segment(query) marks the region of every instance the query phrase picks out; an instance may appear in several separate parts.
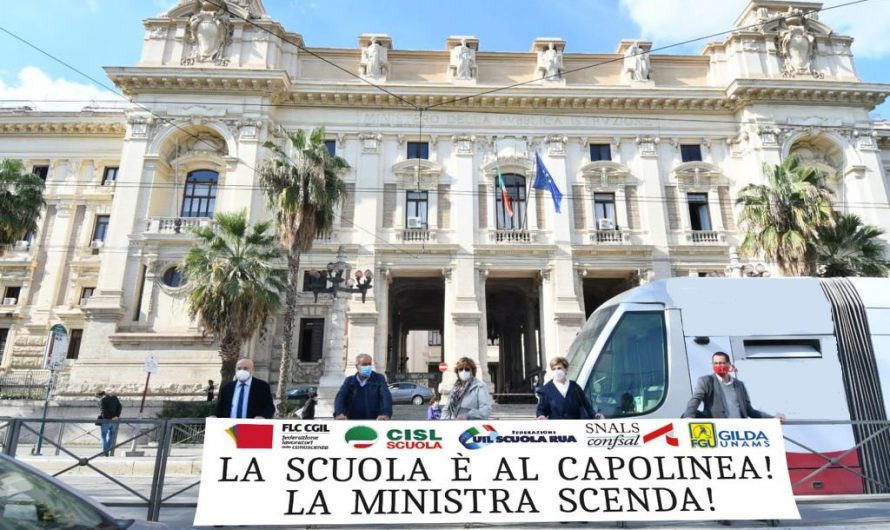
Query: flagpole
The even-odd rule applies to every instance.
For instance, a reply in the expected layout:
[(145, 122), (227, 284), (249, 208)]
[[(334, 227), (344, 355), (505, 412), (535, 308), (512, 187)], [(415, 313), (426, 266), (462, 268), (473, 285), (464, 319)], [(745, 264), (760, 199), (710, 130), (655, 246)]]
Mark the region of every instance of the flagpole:
[[(525, 209), (523, 223), (523, 229), (528, 230), (527, 217), (528, 219), (528, 211), (531, 205), (531, 194), (530, 196), (531, 182), (527, 177), (526, 200)], [(537, 173), (537, 156), (535, 156), (535, 162), (533, 166), (533, 173)], [(535, 154), (537, 155), (537, 149), (535, 150)], [(540, 226), (540, 221), (538, 223)]]

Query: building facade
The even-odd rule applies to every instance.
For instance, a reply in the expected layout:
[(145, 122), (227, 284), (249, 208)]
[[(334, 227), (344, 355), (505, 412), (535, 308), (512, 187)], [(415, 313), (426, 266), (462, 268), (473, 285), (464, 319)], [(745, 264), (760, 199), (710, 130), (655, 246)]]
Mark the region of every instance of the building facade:
[[(889, 85), (864, 82), (856, 75), (849, 36), (838, 35), (817, 19), (818, 3), (753, 0), (737, 18), (735, 31), (693, 56), (650, 55), (651, 42), (622, 40), (613, 53), (572, 53), (561, 38), (537, 38), (528, 53), (485, 51), (480, 37), (448, 36), (442, 50), (400, 50), (389, 35), (363, 34), (353, 49), (314, 48), (270, 18), (260, 0), (228, 0), (223, 10), (214, 2), (185, 0), (166, 14), (145, 21), (143, 55), (136, 66), (106, 68), (108, 76), (132, 101), (122, 109), (87, 108), (70, 114), (6, 108), (0, 115), (0, 158), (16, 158), (47, 177), (47, 206), (37, 235), (4, 249), (0, 262), (2, 370), (11, 373), (39, 370), (48, 328), (61, 322), (73, 337), (57, 394), (64, 399), (107, 387), (123, 395), (142, 392), (144, 356), (157, 355), (161, 369), (152, 379), (152, 394), (191, 397), (220, 372), (216, 344), (186, 316), (184, 280), (175, 268), (193, 242), (188, 227), (212, 223), (213, 212), (246, 210), (254, 222), (270, 217), (254, 174), (267, 158), (266, 140), (285, 145), (287, 131), (325, 126), (329, 149), (349, 162), (346, 199), (337, 210), (334, 234), (318, 239), (301, 263), (307, 272), (333, 262), (341, 245), (353, 269), (375, 272), (368, 298), (350, 297), (345, 322), (338, 322), (329, 295), (302, 292), (295, 339), (294, 381), (317, 382), (326, 364), (347, 372), (354, 353), (367, 352), (391, 379), (432, 371), (465, 355), (478, 359), (483, 375), (499, 393), (525, 393), (553, 356), (563, 355), (587, 316), (603, 301), (642, 282), (679, 275), (725, 274), (741, 239), (734, 198), (745, 184), (763, 182), (762, 168), (794, 153), (827, 172), (840, 209), (858, 214), (869, 224), (890, 228), (890, 125), (870, 119), (868, 113), (890, 93)], [(267, 334), (244, 345), (244, 355), (254, 358), (261, 377), (277, 381), (281, 317)], [(551, 191), (532, 188), (538, 154), (563, 196), (558, 210)], [(408, 348), (412, 330), (430, 342)]]

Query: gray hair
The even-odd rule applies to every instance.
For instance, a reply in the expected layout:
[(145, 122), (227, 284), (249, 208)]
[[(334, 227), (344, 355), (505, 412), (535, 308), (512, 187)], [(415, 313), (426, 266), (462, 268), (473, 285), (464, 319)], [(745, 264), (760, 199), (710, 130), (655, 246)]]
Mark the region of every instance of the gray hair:
[(367, 358), (373, 362), (373, 360), (369, 354), (365, 353), (361, 353), (355, 356), (355, 364), (358, 365), (363, 358)]

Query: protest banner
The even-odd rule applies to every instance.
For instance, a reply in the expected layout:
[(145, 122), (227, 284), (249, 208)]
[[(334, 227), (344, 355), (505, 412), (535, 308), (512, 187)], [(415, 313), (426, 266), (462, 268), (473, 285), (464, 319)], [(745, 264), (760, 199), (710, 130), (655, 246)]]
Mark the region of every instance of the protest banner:
[(241, 420), (209, 417), (206, 426), (202, 473), (195, 525), (266, 525), (442, 523), (489, 522), (626, 521), (744, 519), (799, 519), (786, 466), (781, 426), (777, 420), (648, 420), (520, 422), (510, 421), (388, 422)]

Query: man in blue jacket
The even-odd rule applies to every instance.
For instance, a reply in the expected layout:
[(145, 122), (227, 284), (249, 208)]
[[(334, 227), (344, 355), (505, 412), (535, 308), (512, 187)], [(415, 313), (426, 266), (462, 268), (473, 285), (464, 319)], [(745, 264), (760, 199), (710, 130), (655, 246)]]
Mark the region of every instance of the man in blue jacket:
[(384, 376), (373, 371), (372, 358), (367, 354), (359, 354), (356, 358), (356, 365), (357, 373), (345, 379), (335, 398), (334, 411), (335, 419), (366, 420), (389, 420), (392, 415), (392, 397)]

